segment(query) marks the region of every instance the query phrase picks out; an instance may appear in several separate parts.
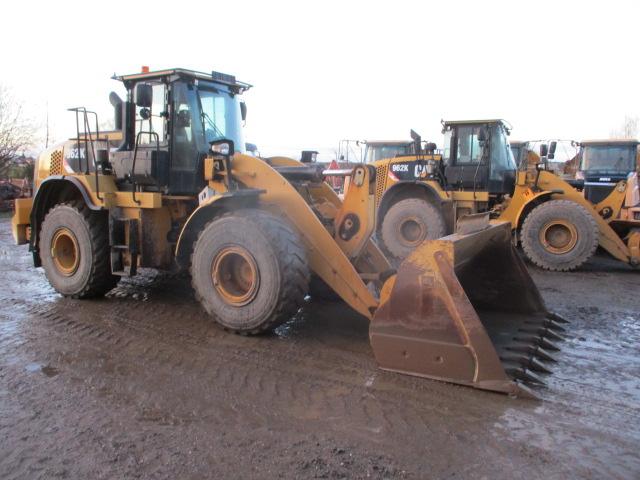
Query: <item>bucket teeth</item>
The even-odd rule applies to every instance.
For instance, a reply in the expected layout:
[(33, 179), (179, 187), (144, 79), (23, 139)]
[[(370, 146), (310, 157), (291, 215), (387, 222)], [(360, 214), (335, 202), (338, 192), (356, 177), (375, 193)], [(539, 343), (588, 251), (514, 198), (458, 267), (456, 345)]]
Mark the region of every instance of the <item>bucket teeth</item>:
[(557, 346), (547, 339), (541, 336), (528, 334), (523, 333), (514, 338), (514, 340), (521, 342), (527, 345), (536, 346), (536, 345), (544, 349), (543, 351), (549, 350), (552, 351), (557, 351), (561, 350)]
[(556, 332), (565, 333), (566, 329), (563, 327), (557, 322), (553, 320), (548, 320), (545, 324), (546, 327)]
[(547, 368), (535, 358), (532, 358), (529, 363), (529, 367), (536, 372), (541, 373), (547, 374), (551, 374), (553, 372)]
[(535, 345), (526, 345), (514, 345), (506, 348), (510, 351), (526, 353), (543, 361), (552, 362), (556, 362), (558, 361), (545, 350), (539, 346)]
[(518, 368), (514, 369), (508, 369), (507, 373), (514, 378), (525, 382), (534, 384), (540, 386), (546, 386), (546, 384), (539, 376), (527, 369), (523, 368)]
[(539, 341), (539, 346), (547, 350), (556, 351), (560, 351), (560, 348), (556, 346), (556, 345), (547, 339), (545, 338), (540, 338)]
[(535, 349), (534, 355), (538, 358), (544, 361), (552, 362), (556, 363), (557, 361), (556, 359), (545, 350), (542, 348), (538, 346), (539, 347), (534, 347)]
[(556, 332), (566, 332), (566, 329), (560, 325), (560, 323), (550, 319), (542, 319), (544, 320), (528, 321), (524, 322), (524, 325), (529, 326), (529, 328), (535, 329), (537, 327), (538, 331), (542, 328), (546, 328), (552, 330)]
[(543, 335), (545, 337), (552, 339), (552, 340), (563, 341), (566, 339), (552, 330), (548, 329), (547, 328)]
[(509, 355), (505, 355), (500, 358), (505, 363), (509, 365), (515, 365), (519, 366), (524, 369), (529, 369), (535, 372), (540, 373), (548, 374), (553, 373), (549, 369), (545, 367), (542, 363), (531, 355), (524, 355), (513, 354)]
[(571, 323), (559, 315), (553, 312), (550, 312), (545, 316), (549, 319), (560, 323), (566, 324)]
[(541, 337), (559, 341), (564, 341), (563, 337), (552, 330), (548, 328), (523, 327), (518, 330), (525, 333), (534, 334)]

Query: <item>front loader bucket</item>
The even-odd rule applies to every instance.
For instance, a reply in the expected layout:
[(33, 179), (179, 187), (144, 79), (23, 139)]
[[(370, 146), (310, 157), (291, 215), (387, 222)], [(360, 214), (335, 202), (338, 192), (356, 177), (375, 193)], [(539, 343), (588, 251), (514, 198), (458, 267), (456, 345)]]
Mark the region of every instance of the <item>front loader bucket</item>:
[(548, 364), (554, 361), (550, 351), (558, 350), (553, 341), (562, 339), (558, 333), (564, 330), (560, 325), (564, 320), (547, 310), (538, 290), (512, 244), (510, 223), (499, 223), (472, 234), (456, 234), (437, 240), (426, 242), (415, 250), (400, 266), (397, 276), (389, 280), (382, 291), (379, 307), (370, 325), (370, 341), (377, 360), (382, 369), (471, 386), (477, 388), (523, 396), (533, 396), (525, 384), (543, 384), (540, 374), (549, 373)]

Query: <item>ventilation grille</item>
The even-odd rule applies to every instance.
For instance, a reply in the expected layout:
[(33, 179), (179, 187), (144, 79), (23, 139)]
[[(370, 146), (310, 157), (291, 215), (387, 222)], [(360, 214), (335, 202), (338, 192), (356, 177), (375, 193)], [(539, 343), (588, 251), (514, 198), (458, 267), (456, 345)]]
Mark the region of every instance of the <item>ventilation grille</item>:
[(63, 175), (63, 159), (61, 150), (57, 150), (52, 153), (51, 157), (50, 170), (50, 175)]
[(376, 167), (376, 185), (375, 204), (377, 208), (384, 193), (387, 178), (388, 168), (389, 163), (385, 162), (385, 163)]

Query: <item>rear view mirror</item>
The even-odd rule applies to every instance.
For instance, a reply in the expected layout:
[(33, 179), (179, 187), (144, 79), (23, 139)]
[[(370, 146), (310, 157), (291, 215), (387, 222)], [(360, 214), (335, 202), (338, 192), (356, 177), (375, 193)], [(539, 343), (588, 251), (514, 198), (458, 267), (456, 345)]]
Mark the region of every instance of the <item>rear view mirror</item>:
[(556, 150), (557, 144), (557, 142), (556, 141), (552, 141), (550, 144), (547, 158), (550, 159), (554, 159), (554, 155)]
[(548, 154), (548, 148), (547, 144), (542, 143), (540, 146), (540, 157), (546, 157)]
[(488, 135), (485, 127), (480, 127), (479, 131), (478, 132), (478, 141), (481, 142), (485, 142), (487, 139)]
[(152, 86), (148, 84), (142, 83), (138, 83), (135, 88), (135, 102), (138, 107), (149, 108), (152, 106), (153, 94)]
[(240, 106), (241, 116), (242, 121), (246, 121), (247, 113), (247, 107), (245, 102), (240, 102)]
[(233, 156), (235, 152), (234, 146), (234, 142), (229, 139), (220, 139), (222, 140), (217, 140), (210, 142), (211, 148), (212, 153), (227, 156)]

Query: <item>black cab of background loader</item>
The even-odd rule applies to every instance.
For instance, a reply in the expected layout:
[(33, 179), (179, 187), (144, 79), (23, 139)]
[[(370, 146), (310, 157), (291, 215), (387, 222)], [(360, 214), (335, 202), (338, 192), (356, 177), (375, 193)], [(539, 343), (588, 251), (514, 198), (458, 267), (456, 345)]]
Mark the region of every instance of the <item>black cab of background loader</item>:
[(246, 115), (246, 105), (238, 99), (240, 94), (251, 87), (247, 84), (238, 82), (234, 76), (215, 72), (211, 74), (178, 69), (117, 76), (113, 78), (122, 81), (127, 91), (127, 97), (124, 102), (115, 94), (111, 94), (111, 102), (115, 110), (116, 127), (122, 130), (122, 144), (110, 154), (110, 166), (118, 180), (119, 188), (123, 190), (139, 188), (146, 191), (157, 191), (167, 195), (194, 195), (201, 191), (206, 183), (202, 174), (203, 162), (211, 148), (210, 143), (219, 140), (232, 140), (236, 150), (242, 153), (245, 147), (242, 130), (242, 123)]
[(443, 121), (444, 144), (443, 149), (444, 174), (447, 184), (445, 188), (473, 191), (486, 191), (490, 194), (512, 194), (515, 184), (517, 168), (507, 137), (510, 133), (510, 129), (503, 120), (479, 120), (475, 121)]

